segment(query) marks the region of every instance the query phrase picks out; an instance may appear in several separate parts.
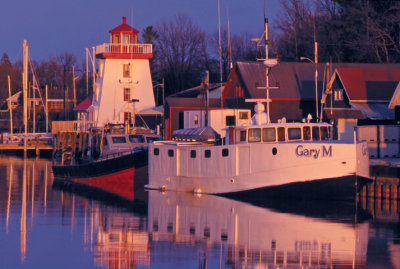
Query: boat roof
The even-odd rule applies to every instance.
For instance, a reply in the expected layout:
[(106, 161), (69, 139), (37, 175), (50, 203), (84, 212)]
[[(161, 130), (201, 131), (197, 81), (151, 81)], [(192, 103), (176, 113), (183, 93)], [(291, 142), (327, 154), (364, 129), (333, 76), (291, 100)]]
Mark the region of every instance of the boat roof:
[[(289, 127), (308, 126), (328, 126), (328, 127), (332, 126), (331, 124), (323, 122), (319, 123), (314, 123), (292, 122), (288, 123), (286, 122), (284, 123), (273, 123), (257, 125), (250, 124), (252, 125), (247, 125), (235, 126), (234, 128), (240, 129), (257, 128), (277, 127)], [(224, 128), (227, 129), (229, 128)]]

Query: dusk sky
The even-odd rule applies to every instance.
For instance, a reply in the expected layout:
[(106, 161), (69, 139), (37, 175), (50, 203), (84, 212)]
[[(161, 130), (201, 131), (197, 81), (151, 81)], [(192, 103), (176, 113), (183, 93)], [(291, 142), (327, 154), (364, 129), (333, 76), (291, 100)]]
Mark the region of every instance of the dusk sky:
[[(12, 62), (22, 59), (22, 41), (27, 39), (30, 50), (30, 57), (35, 60), (47, 60), (50, 55), (54, 55), (67, 51), (71, 52), (76, 55), (80, 64), (80, 59), (84, 58), (85, 48), (109, 42), (109, 30), (121, 24), (123, 15), (127, 17), (127, 22), (140, 31), (150, 25), (155, 25), (163, 19), (171, 19), (175, 14), (183, 13), (189, 16), (201, 28), (208, 33), (218, 30), (218, 15), (217, 8), (218, 0), (204, 0), (200, 1), (190, 0), (119, 0), (113, 1), (103, 0), (3, 0), (0, 11), (0, 54), (7, 53)], [(229, 11), (231, 33), (239, 33), (246, 31), (257, 34), (261, 34), (263, 27), (263, 0), (220, 0), (221, 10), (221, 25), (226, 28), (227, 22), (227, 9)], [(279, 0), (266, 0), (267, 16), (272, 23), (279, 9)]]

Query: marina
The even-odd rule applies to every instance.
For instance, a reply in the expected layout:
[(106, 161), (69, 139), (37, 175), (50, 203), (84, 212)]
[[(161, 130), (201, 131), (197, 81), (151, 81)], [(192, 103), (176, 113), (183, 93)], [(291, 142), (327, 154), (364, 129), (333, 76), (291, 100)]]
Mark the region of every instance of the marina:
[[(230, 18), (227, 13), (227, 29), (221, 29), (221, 12), (218, 0), (218, 30), (214, 36), (207, 34), (183, 13), (137, 30), (148, 20), (139, 16), (121, 17), (117, 22), (109, 9), (107, 16), (96, 15), (103, 23), (86, 23), (73, 31), (85, 47), (85, 58), (79, 59), (69, 51), (49, 56), (49, 61), (33, 60), (31, 51), (39, 51), (23, 37), (22, 58), (12, 63), (6, 52), (0, 60), (0, 219), (0, 268), (268, 268), (400, 268), (400, 73), (398, 37), (390, 26), (399, 24), (400, 4), (366, 1), (365, 6), (349, 6), (346, 1), (316, 1), (312, 4), (305, 0), (281, 1), (281, 10), (274, 22), (274, 32), (270, 35), (267, 15), (270, 5), (264, 0), (263, 33), (252, 39), (245, 33), (231, 37)], [(245, 9), (233, 16), (245, 22)], [(354, 35), (355, 40), (334, 40)], [(144, 6), (137, 5), (134, 9), (145, 10)], [(363, 17), (358, 21), (351, 21), (352, 17)], [(69, 47), (76, 41), (68, 38)]]

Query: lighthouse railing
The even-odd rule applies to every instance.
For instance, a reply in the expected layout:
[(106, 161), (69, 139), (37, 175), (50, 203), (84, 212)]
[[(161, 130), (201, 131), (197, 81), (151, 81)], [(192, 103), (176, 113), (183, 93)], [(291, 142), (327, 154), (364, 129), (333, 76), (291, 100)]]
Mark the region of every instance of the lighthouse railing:
[(103, 43), (105, 44), (97, 45), (96, 48), (96, 54), (106, 53), (117, 54), (151, 54), (152, 52), (152, 44), (123, 44), (107, 43)]

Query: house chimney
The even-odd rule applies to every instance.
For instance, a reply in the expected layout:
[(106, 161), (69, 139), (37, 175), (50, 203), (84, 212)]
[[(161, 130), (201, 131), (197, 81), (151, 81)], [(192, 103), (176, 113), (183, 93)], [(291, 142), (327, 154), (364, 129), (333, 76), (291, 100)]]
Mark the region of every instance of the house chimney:
[(126, 17), (124, 17), (126, 16), (122, 17), (123, 24), (126, 24)]

